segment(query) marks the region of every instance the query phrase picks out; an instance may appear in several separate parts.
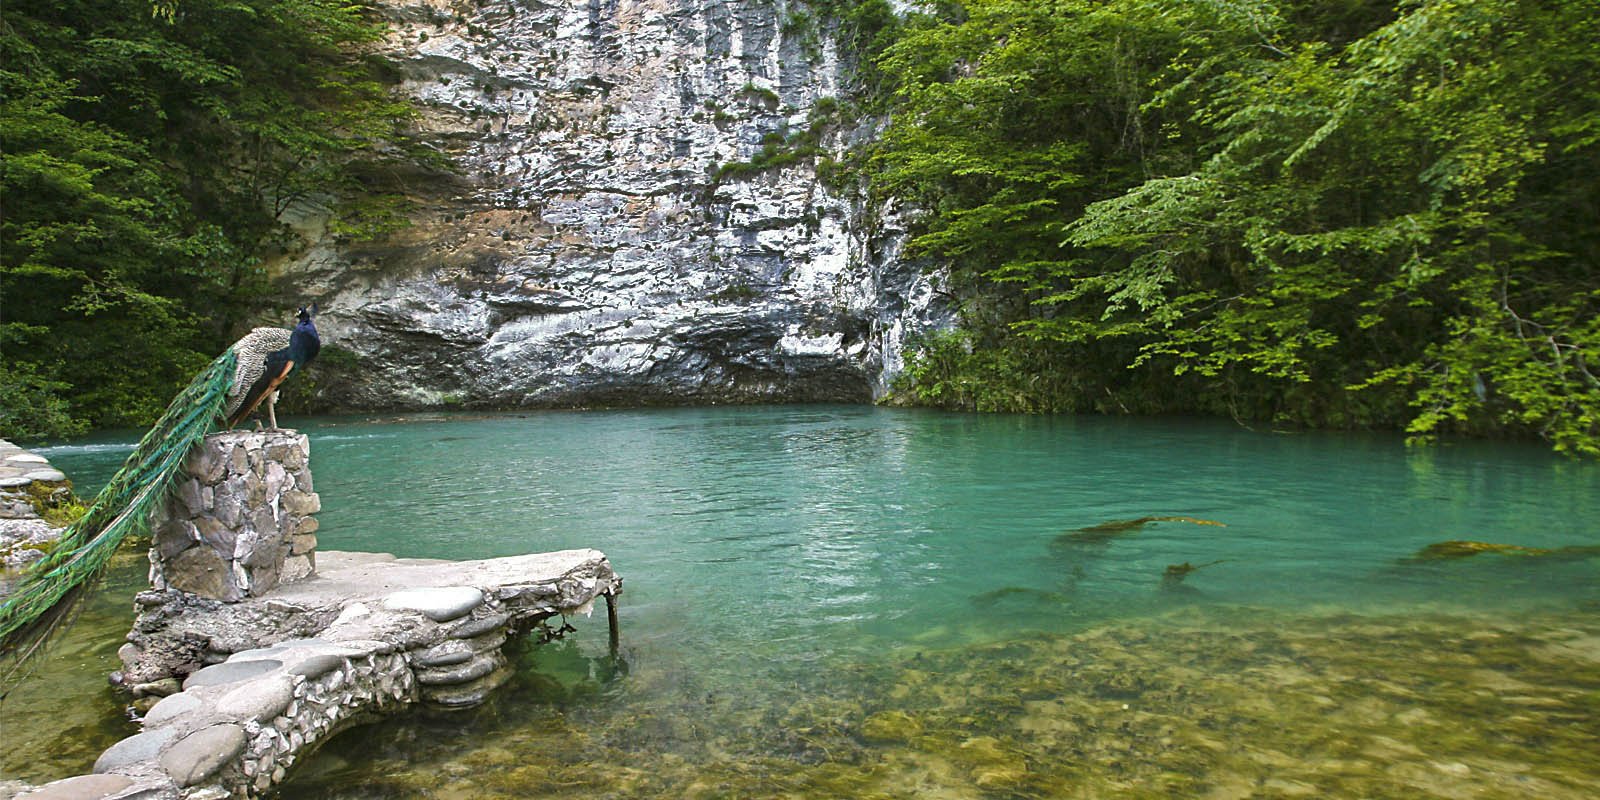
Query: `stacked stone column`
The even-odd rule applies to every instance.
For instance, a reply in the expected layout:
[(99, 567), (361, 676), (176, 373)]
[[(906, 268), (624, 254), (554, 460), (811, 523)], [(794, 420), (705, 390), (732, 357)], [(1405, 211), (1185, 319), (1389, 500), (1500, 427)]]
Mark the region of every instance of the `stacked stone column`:
[(280, 429), (268, 431), (232, 431), (208, 436), (185, 461), (164, 510), (153, 522), (154, 539), (150, 554), (150, 584), (157, 590), (174, 589), (230, 603), (263, 595), (279, 585), (314, 574), (317, 521), (312, 515), (321, 509), (308, 464), (309, 439), (296, 431)]

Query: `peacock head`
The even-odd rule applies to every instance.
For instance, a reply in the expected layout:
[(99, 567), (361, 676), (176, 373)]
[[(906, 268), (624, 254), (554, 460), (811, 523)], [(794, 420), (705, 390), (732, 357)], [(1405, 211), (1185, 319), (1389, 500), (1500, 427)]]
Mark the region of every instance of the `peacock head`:
[(319, 308), (318, 303), (314, 302), (308, 306), (303, 306), (298, 309), (297, 320), (302, 323), (309, 323), (318, 312)]

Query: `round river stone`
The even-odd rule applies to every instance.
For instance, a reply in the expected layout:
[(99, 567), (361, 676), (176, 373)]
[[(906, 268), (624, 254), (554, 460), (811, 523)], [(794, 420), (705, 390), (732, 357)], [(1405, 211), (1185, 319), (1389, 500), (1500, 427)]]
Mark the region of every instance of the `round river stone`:
[(183, 683), (183, 687), (186, 691), (197, 686), (207, 686), (225, 684), (256, 677), (272, 671), (282, 666), (280, 661), (272, 659), (245, 661), (229, 661), (203, 668), (190, 675)]
[(395, 610), (406, 610), (419, 612), (436, 622), (444, 622), (460, 618), (484, 601), (482, 591), (472, 587), (438, 587), (400, 591), (389, 595), (382, 601), (386, 607)]
[(171, 728), (143, 732), (126, 738), (114, 744), (98, 757), (93, 767), (94, 773), (103, 773), (121, 767), (153, 759), (167, 742), (174, 737), (176, 730)]
[(164, 698), (146, 713), (143, 722), (147, 728), (156, 726), (201, 707), (203, 703), (193, 695), (185, 693), (177, 693)]
[(191, 786), (205, 779), (243, 752), (247, 742), (244, 730), (239, 726), (230, 723), (212, 726), (193, 733), (172, 746), (160, 758), (161, 765), (181, 787)]

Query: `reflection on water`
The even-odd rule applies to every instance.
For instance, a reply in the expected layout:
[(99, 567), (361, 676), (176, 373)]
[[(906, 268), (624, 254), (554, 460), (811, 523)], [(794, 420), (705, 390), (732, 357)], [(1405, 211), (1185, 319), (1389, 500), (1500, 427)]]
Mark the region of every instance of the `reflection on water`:
[(144, 587), (148, 565), (142, 552), (126, 548), (115, 556), (99, 591), (83, 604), (70, 631), (54, 640), (44, 656), (24, 665), (30, 676), (0, 703), (0, 779), (19, 779), (40, 783), (88, 771), (99, 753), (115, 741), (140, 731), (125, 711), (128, 699), (112, 690), (106, 676), (121, 666), (115, 654), (132, 624), (132, 595)]
[[(1597, 795), (1600, 610), (1600, 559), (1571, 550), (1572, 557), (1414, 558), (1436, 541), (1473, 540), (1551, 549), (1600, 546), (1600, 465), (1557, 460), (1535, 447), (1469, 444), (1418, 452), (1382, 435), (1263, 435), (1205, 421), (986, 417), (862, 408), (768, 408), (539, 413), (379, 424), (344, 418), (307, 423), (322, 504), (320, 546), (421, 557), (476, 558), (573, 547), (600, 547), (624, 577), (622, 661), (607, 658), (604, 623), (580, 620), (569, 641), (521, 650), (519, 676), (486, 707), (457, 715), (418, 712), (337, 738), (301, 767), (283, 797), (794, 796), (1418, 796), (1583, 797)], [(90, 451), (50, 455), (76, 478), (100, 459), (119, 455)], [(60, 751), (25, 769), (64, 776), (88, 764)], [(0, 764), (7, 776), (24, 768), (9, 755)]]

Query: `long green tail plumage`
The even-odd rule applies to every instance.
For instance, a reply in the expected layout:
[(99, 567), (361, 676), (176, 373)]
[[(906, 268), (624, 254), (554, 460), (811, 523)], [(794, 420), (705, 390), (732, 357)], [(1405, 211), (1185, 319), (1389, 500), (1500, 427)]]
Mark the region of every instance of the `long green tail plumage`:
[(152, 510), (160, 502), (188, 452), (219, 424), (234, 380), (237, 355), (231, 348), (216, 359), (177, 396), (154, 427), (141, 440), (125, 463), (95, 498), (86, 513), (63, 533), (51, 554), (33, 566), (12, 595), (0, 607), (0, 656), (16, 656), (18, 666), (43, 643), (70, 609), (102, 573), (112, 554), (129, 534), (146, 528)]

